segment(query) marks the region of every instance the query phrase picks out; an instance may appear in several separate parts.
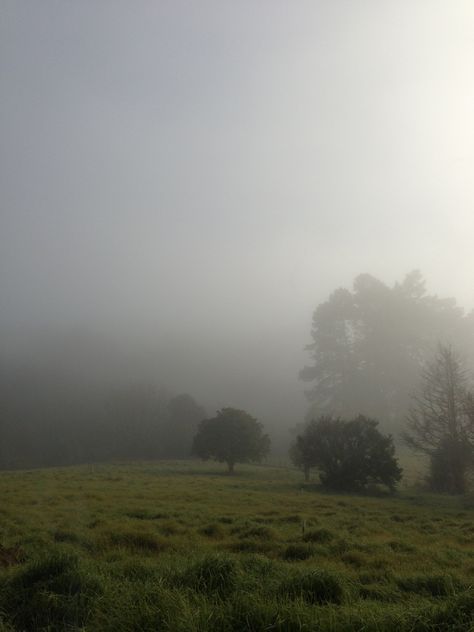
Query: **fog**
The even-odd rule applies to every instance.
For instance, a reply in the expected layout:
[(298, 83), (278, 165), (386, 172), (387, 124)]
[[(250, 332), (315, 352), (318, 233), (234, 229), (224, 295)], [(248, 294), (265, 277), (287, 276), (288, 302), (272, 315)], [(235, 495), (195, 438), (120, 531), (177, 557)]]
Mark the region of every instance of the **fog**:
[(474, 305), (472, 237), (474, 233), (474, 82), (474, 6), (468, 0), (456, 2), (271, 2), (21, 2), (5, 0), (0, 10), (0, 162), (0, 271), (2, 351), (5, 365), (49, 367), (109, 383), (152, 383), (173, 393), (190, 393), (209, 413), (222, 406), (242, 407), (281, 432), (301, 421), (308, 406), (298, 373), (308, 361), (312, 311), (338, 287), (351, 287), (356, 275), (367, 272), (391, 286), (412, 269), (421, 269), (431, 294), (455, 297), (468, 312)]

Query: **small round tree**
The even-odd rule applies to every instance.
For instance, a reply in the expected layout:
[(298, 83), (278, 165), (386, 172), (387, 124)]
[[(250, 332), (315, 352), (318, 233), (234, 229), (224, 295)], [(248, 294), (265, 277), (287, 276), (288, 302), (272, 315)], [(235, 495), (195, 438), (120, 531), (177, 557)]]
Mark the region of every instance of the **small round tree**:
[(193, 444), (192, 453), (205, 460), (212, 459), (227, 464), (229, 473), (233, 474), (235, 463), (258, 462), (269, 452), (270, 442), (268, 435), (264, 434), (262, 424), (246, 412), (242, 410), (231, 408), (224, 408), (216, 413), (215, 417), (200, 422)]
[(393, 490), (396, 484), (401, 478), (402, 471), (397, 462), (392, 437), (381, 434), (377, 428), (378, 421), (360, 415), (351, 421), (322, 417), (309, 423), (302, 435), (299, 435), (290, 455), (297, 466), (302, 467), (307, 472), (311, 466), (318, 469), (322, 485), (330, 489), (350, 491), (366, 488), (369, 483), (381, 483)]

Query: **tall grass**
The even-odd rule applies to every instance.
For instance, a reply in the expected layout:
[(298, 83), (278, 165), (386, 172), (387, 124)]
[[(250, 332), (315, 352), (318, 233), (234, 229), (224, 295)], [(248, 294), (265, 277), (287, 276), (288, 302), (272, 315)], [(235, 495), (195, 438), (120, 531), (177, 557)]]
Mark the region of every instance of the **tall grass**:
[(0, 632), (110, 631), (229, 632), (276, 630), (291, 632), (299, 630), (429, 632), (474, 630), (474, 508), (466, 500), (424, 495), (409, 489), (393, 497), (363, 497), (323, 494), (314, 486), (303, 486), (297, 472), (281, 468), (245, 467), (234, 477), (224, 477), (213, 465), (182, 462), (127, 464), (0, 474)]

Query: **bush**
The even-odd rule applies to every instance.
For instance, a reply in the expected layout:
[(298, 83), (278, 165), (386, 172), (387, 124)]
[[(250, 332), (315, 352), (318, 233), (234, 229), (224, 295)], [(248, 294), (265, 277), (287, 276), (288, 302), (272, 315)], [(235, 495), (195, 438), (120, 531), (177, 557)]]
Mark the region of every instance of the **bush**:
[(401, 478), (402, 471), (397, 464), (392, 437), (382, 435), (377, 428), (378, 422), (361, 415), (350, 421), (325, 417), (310, 422), (306, 427), (303, 434), (298, 437), (290, 452), (290, 456), (296, 465), (306, 470), (311, 467), (318, 468), (321, 482), (327, 489), (353, 491), (366, 488), (371, 484), (384, 484), (392, 490)]

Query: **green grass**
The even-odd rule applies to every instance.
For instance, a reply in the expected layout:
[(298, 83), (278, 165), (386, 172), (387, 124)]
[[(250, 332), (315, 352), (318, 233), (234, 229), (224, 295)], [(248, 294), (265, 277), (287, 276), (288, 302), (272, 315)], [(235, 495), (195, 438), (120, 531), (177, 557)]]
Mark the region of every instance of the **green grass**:
[(0, 632), (43, 630), (213, 632), (252, 630), (406, 631), (474, 630), (474, 507), (471, 499), (421, 494), (412, 487), (403, 488), (397, 496), (328, 495), (312, 484), (304, 485), (300, 473), (283, 467), (239, 467), (235, 476), (226, 475), (220, 466), (190, 462), (82, 466), (84, 467), (0, 473)]

